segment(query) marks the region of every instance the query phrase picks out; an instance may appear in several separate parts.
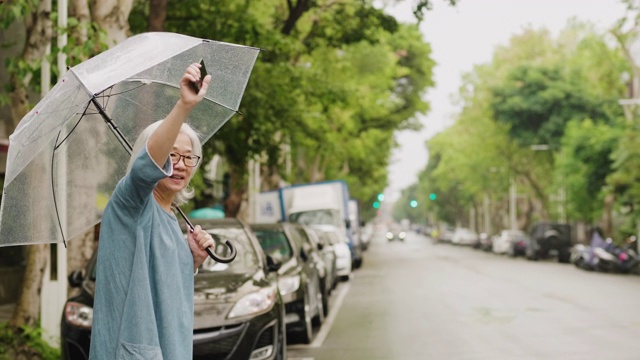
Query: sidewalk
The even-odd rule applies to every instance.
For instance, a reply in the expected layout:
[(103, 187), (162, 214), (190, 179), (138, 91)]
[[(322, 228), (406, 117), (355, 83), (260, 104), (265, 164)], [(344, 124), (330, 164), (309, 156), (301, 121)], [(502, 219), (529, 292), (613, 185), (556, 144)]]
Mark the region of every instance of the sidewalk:
[(0, 305), (0, 323), (2, 323), (7, 322), (10, 318), (13, 312), (15, 305), (16, 304), (6, 304), (4, 305)]

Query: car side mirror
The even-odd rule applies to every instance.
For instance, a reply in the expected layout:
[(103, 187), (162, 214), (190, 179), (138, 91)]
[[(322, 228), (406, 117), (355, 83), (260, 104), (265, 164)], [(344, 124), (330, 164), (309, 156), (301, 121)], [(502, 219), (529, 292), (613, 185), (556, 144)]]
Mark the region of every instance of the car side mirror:
[(276, 272), (281, 268), (282, 264), (283, 263), (279, 260), (274, 259), (272, 256), (268, 255), (266, 255), (266, 259), (267, 267), (270, 272)]
[(82, 271), (81, 271), (75, 270), (77, 271), (73, 271), (69, 274), (68, 279), (69, 285), (73, 288), (77, 288), (81, 286), (83, 282), (84, 278)]

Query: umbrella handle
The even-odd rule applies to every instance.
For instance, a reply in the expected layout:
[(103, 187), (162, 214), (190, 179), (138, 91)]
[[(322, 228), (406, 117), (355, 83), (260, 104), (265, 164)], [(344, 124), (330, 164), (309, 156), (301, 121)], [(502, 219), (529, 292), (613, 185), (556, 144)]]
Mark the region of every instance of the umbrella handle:
[(236, 249), (230, 241), (231, 240), (226, 240), (225, 243), (226, 245), (229, 249), (231, 253), (230, 255), (226, 257), (222, 257), (216, 254), (209, 248), (205, 249), (208, 254), (211, 258), (217, 262), (222, 263), (229, 263), (233, 261), (236, 257), (237, 253)]
[[(229, 249), (230, 255), (226, 257), (222, 257), (214, 253), (210, 248), (206, 248), (205, 250), (211, 258), (217, 262), (222, 263), (229, 263), (233, 261), (236, 257), (237, 251), (235, 247), (230, 240), (225, 240), (225, 244)], [(191, 230), (195, 229), (190, 221), (181, 209), (177, 207), (175, 207), (180, 215), (181, 215)]]

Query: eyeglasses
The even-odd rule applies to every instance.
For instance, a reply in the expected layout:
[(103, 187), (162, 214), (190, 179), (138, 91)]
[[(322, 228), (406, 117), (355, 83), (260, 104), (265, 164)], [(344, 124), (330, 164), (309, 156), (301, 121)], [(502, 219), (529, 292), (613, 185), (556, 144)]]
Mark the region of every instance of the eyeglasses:
[(184, 159), (184, 162), (185, 166), (191, 167), (195, 167), (199, 163), (200, 157), (201, 156), (193, 155), (182, 155), (178, 153), (174, 152), (169, 153), (171, 160), (172, 164), (176, 164), (182, 159)]

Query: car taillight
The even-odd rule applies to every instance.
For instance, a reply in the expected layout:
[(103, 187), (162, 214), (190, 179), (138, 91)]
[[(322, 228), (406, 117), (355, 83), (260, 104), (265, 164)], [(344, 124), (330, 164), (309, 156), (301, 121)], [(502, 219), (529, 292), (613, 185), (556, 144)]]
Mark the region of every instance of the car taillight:
[(65, 306), (65, 318), (67, 322), (75, 326), (83, 328), (90, 329), (92, 325), (93, 313), (92, 307), (86, 305), (78, 302), (69, 301)]

